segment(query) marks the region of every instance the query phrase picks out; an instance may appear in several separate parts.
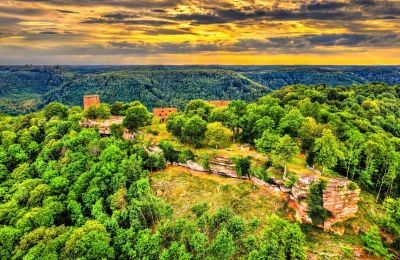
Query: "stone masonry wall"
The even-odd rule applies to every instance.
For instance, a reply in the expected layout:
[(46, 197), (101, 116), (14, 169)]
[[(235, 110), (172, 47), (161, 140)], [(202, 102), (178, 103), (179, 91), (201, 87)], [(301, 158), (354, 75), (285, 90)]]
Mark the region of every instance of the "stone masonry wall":
[(91, 106), (100, 105), (100, 97), (97, 95), (87, 95), (89, 96), (84, 96), (84, 110), (88, 109)]

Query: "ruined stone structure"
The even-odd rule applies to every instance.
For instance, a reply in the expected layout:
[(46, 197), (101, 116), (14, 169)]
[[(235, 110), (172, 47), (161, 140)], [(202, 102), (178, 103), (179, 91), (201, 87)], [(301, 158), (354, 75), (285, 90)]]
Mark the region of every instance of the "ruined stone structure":
[(84, 96), (84, 110), (88, 109), (89, 107), (94, 106), (100, 105), (100, 97), (97, 95), (86, 95), (88, 96)]
[[(97, 128), (102, 136), (110, 136), (111, 134), (111, 126), (114, 124), (119, 125), (117, 124), (122, 124), (123, 122), (124, 117), (120, 116), (112, 116), (109, 120), (99, 121), (87, 119), (82, 120), (80, 123), (82, 127), (91, 128)], [(135, 139), (135, 134), (131, 133), (125, 127), (124, 132), (122, 137), (126, 140), (131, 140)]]
[(159, 118), (161, 123), (164, 123), (167, 119), (168, 115), (172, 113), (176, 113), (177, 112), (177, 108), (154, 108), (153, 111), (153, 115), (155, 118)]
[[(351, 188), (351, 181), (343, 178), (326, 178), (327, 184), (325, 189), (323, 192), (323, 207), (331, 213), (331, 217), (326, 218), (322, 226), (325, 230), (333, 230), (333, 225), (354, 217), (358, 210), (358, 206), (357, 204), (359, 200), (360, 189)], [(320, 181), (318, 176), (314, 175), (302, 175), (292, 187), (289, 198), (290, 200), (288, 205), (291, 210), (292, 208), (293, 217), (301, 223), (312, 223), (312, 221), (308, 214), (309, 209), (306, 201), (309, 191), (310, 186), (314, 183)]]
[(210, 100), (206, 101), (207, 103), (216, 107), (223, 107), (227, 106), (232, 102), (229, 100)]

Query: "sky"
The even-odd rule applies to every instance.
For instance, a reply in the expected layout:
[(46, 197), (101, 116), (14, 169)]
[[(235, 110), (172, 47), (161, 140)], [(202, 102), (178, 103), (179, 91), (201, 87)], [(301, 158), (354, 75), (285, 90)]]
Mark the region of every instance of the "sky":
[(328, 1), (304, 0), (128, 0), (0, 0), (0, 64), (150, 64), (267, 64), (335, 64), (339, 65), (400, 64), (400, 0), (332, 0)]

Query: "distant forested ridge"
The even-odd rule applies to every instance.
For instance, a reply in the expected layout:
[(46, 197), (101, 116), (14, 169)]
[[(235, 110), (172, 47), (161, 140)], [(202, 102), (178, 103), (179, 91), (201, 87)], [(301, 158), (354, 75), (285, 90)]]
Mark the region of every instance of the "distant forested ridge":
[(0, 66), (0, 112), (13, 115), (31, 112), (43, 107), (52, 101), (58, 101), (68, 105), (82, 105), (82, 96), (86, 94), (99, 94), (102, 100), (106, 102), (139, 100), (149, 108), (167, 106), (182, 107), (191, 99), (235, 99), (252, 101), (268, 93), (274, 89), (279, 89), (288, 85), (302, 84), (309, 85), (347, 86), (368, 84), (374, 82), (380, 82), (390, 85), (400, 84), (400, 66), (394, 66), (34, 66)]

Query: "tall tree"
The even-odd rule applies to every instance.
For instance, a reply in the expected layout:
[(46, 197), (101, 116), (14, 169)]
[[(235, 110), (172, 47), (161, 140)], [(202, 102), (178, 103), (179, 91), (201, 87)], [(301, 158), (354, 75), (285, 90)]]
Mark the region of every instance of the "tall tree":
[(153, 114), (149, 113), (146, 107), (140, 104), (135, 104), (135, 105), (129, 108), (126, 112), (126, 116), (123, 121), (123, 125), (129, 129), (132, 130), (137, 130), (137, 128), (147, 125), (151, 123), (152, 115)]
[(313, 149), (316, 155), (316, 160), (322, 167), (322, 171), (323, 173), (326, 167), (332, 167), (336, 166), (337, 162), (338, 162), (339, 158), (343, 158), (343, 153), (340, 147), (340, 143), (330, 129), (325, 129), (323, 132), (322, 137), (316, 139), (315, 144)]
[(207, 122), (202, 119), (199, 115), (195, 115), (188, 119), (187, 119), (183, 127), (182, 132), (182, 138), (187, 142), (194, 145), (195, 147), (199, 147), (204, 139), (205, 138), (205, 134), (207, 127)]
[(284, 173), (283, 178), (286, 178), (287, 172), (287, 162), (290, 162), (300, 151), (296, 143), (289, 135), (286, 135), (280, 138), (279, 138), (278, 142), (273, 146), (271, 154), (272, 161), (277, 164), (281, 164), (284, 168)]

